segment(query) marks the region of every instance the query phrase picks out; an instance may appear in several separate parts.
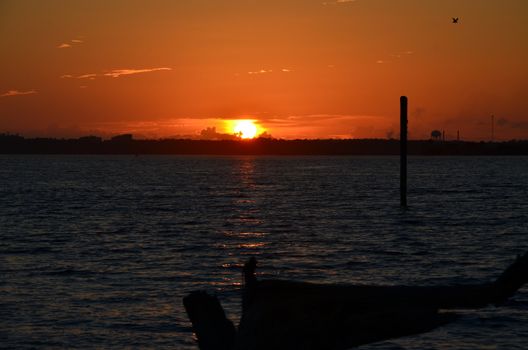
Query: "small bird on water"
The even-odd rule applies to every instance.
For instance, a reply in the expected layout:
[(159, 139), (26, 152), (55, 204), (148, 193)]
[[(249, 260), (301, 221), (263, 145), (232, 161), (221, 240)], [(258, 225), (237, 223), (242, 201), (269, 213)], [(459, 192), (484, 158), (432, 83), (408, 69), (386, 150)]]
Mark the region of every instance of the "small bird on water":
[(452, 18), (452, 23), (454, 24), (458, 24), (459, 19), (457, 16), (456, 18)]

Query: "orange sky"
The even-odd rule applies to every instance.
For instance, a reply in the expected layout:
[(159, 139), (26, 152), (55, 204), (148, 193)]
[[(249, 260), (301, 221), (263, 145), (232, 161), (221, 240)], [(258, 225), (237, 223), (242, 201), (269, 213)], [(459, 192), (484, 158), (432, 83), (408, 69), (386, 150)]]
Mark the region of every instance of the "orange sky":
[[(227, 127), (232, 119), (252, 119), (275, 138), (361, 138), (398, 136), (399, 95), (408, 95), (410, 103), (410, 138), (428, 138), (432, 129), (445, 130), (448, 137), (455, 137), (458, 129), (465, 140), (490, 139), (490, 115), (495, 114), (497, 139), (528, 138), (528, 1), (524, 0), (221, 0), (77, 0), (0, 0), (0, 131), (32, 136), (72, 137), (94, 133), (104, 136), (131, 131), (139, 137), (198, 136), (203, 129), (215, 127), (218, 133), (233, 133)], [(460, 17), (459, 25), (451, 24), (451, 17)]]

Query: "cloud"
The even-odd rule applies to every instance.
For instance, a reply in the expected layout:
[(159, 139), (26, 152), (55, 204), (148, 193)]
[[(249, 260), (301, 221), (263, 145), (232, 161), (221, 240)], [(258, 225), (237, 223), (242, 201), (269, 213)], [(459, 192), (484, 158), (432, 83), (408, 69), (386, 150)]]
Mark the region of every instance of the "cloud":
[(498, 119), (496, 123), (497, 125), (502, 126), (509, 124), (509, 120), (505, 119), (507, 118), (502, 117)]
[(262, 74), (271, 73), (274, 71), (272, 70), (268, 70), (262, 69), (258, 71), (251, 71), (247, 73), (251, 75), (254, 74)]
[(528, 122), (524, 121), (516, 121), (508, 119), (507, 119), (503, 117), (497, 119), (496, 125), (503, 127), (507, 127), (517, 129), (524, 129), (524, 130), (528, 129)]
[[(389, 54), (390, 57), (397, 60), (400, 59), (401, 59), (406, 56), (409, 56), (414, 54), (414, 51), (413, 51), (407, 50), (409, 51), (403, 51)], [(380, 64), (393, 62), (389, 60), (385, 60), (379, 59), (381, 60), (377, 60), (376, 63)]]
[(159, 71), (169, 71), (173, 69), (171, 68), (165, 67), (161, 67), (159, 68), (137, 69), (115, 69), (105, 73), (102, 75), (115, 78), (119, 77), (123, 75), (128, 75), (144, 73)]
[(72, 48), (74, 44), (75, 45), (83, 43), (83, 40), (77, 39), (72, 39), (68, 42), (62, 43), (57, 46), (57, 48), (61, 49), (70, 48)]
[(74, 76), (70, 74), (66, 74), (61, 76), (60, 78), (67, 79), (88, 79), (93, 80), (99, 75), (95, 73), (91, 73), (89, 74), (83, 74), (78, 76)]
[(92, 73), (88, 74), (84, 74), (76, 77), (78, 79), (89, 79), (93, 80), (94, 79), (98, 76), (98, 74)]
[[(255, 71), (251, 71), (247, 72), (247, 74), (252, 75), (261, 74), (272, 73), (275, 71), (271, 69), (265, 70), (267, 69), (260, 69), (262, 70)], [(281, 68), (280, 71), (281, 72), (288, 73), (293, 71), (293, 70), (285, 68)]]
[(328, 126), (330, 121), (335, 124), (335, 122), (346, 121), (354, 121), (366, 119), (372, 120), (385, 118), (384, 116), (368, 115), (352, 115), (330, 114), (314, 114), (312, 115), (302, 115), (280, 116), (271, 116), (268, 118), (259, 118), (259, 120), (268, 124), (294, 125), (298, 125), (303, 126), (307, 125)]
[(324, 2), (321, 4), (326, 5), (330, 5), (341, 4), (352, 3), (356, 1), (357, 0), (334, 0), (336, 1)]
[(16, 90), (10, 90), (5, 93), (1, 95), (0, 96), (1, 97), (6, 97), (24, 95), (35, 94), (38, 92), (35, 90), (22, 91)]
[(206, 129), (203, 129), (200, 133), (200, 137), (198, 137), (202, 139), (213, 140), (234, 140), (239, 139), (239, 137), (233, 134), (221, 133), (217, 132), (216, 127), (206, 127)]
[(266, 129), (271, 131), (275, 137), (279, 138), (294, 139), (300, 138), (304, 139), (317, 138), (385, 138), (387, 135), (387, 129), (392, 128), (392, 118), (381, 115), (358, 115), (336, 114), (314, 114), (312, 115), (270, 116), (266, 118), (258, 118), (260, 124)]
[(426, 109), (422, 107), (418, 106), (418, 107), (414, 109), (411, 113), (412, 117), (416, 119), (423, 119), (426, 115)]
[(68, 79), (88, 79), (93, 80), (97, 77), (111, 77), (116, 78), (122, 75), (127, 75), (143, 73), (158, 71), (162, 71), (173, 70), (170, 68), (163, 67), (159, 68), (139, 69), (117, 69), (113, 70), (103, 73), (99, 74), (97, 73), (93, 73), (83, 74), (75, 76), (70, 74), (65, 74), (59, 77), (61, 78)]
[(403, 51), (401, 52), (394, 53), (389, 55), (392, 57), (397, 58), (401, 58), (405, 56), (408, 56), (414, 54), (414, 52), (412, 51)]

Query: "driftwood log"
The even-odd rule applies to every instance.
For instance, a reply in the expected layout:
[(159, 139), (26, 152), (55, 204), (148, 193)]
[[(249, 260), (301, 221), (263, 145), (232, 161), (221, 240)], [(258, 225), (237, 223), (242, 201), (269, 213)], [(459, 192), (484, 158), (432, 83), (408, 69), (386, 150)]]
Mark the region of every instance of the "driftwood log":
[(227, 319), (218, 299), (203, 292), (194, 292), (184, 298), (183, 302), (192, 324), (201, 350), (312, 349), (343, 349), (391, 338), (425, 332), (454, 319), (457, 315), (438, 311), (453, 308), (477, 308), (492, 304), (499, 305), (515, 294), (528, 280), (528, 253), (520, 257), (501, 274), (496, 281), (482, 284), (426, 287), (406, 286), (362, 286), (317, 284), (278, 280), (266, 280), (258, 281), (255, 275), (256, 261), (253, 257), (243, 266), (245, 284), (242, 297), (242, 315), (237, 332), (232, 322)]

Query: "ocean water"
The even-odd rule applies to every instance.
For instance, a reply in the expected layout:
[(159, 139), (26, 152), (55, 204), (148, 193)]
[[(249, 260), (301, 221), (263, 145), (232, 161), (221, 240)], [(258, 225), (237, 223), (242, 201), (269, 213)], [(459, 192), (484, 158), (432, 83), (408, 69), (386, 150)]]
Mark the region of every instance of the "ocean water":
[[(401, 284), (422, 285), (483, 282), (494, 278), (519, 254), (528, 251), (528, 157), (410, 157), (409, 162), (409, 210), (399, 208), (399, 159), (395, 157), (255, 157), (113, 156), (0, 156), (0, 166), (0, 348), (197, 349), (182, 303), (182, 297), (192, 290), (204, 289), (217, 294), (231, 319), (237, 322), (240, 315), (240, 265), (252, 255), (259, 260), (258, 278), (280, 278), (314, 282), (393, 285)], [(525, 286), (506, 306), (460, 311), (461, 317), (453, 323), (424, 334), (367, 345), (359, 349), (526, 349), (528, 342), (528, 290)]]

